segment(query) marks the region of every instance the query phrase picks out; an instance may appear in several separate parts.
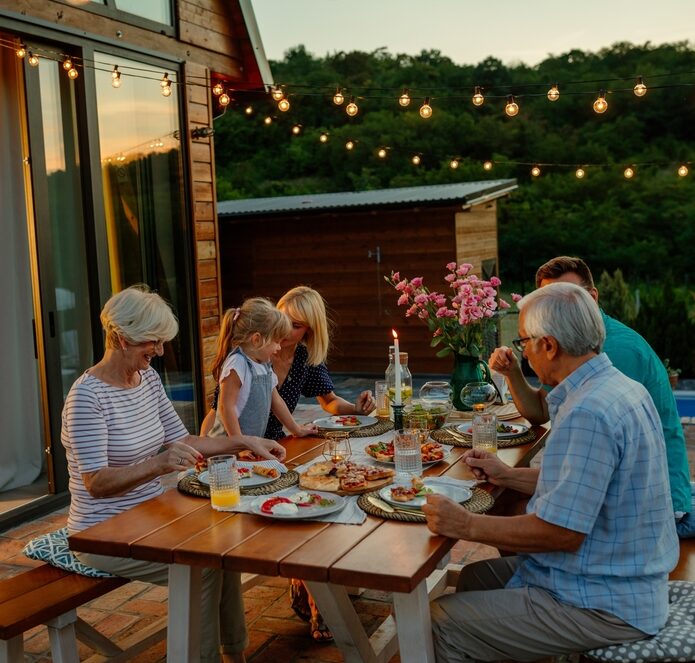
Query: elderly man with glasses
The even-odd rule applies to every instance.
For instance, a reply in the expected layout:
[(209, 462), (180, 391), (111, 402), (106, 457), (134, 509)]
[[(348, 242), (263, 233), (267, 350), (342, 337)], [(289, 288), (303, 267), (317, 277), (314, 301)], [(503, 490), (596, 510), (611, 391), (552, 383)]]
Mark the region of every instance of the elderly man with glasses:
[(668, 573), (677, 563), (679, 548), (671, 508), (663, 436), (657, 411), (645, 388), (618, 371), (601, 349), (606, 333), (598, 305), (584, 289), (571, 283), (556, 283), (537, 290), (519, 301), (519, 345), (542, 382), (553, 387), (546, 400), (552, 423), (540, 469), (508, 467), (494, 455), (477, 449), (466, 452), (464, 459), (478, 477), (531, 496), (523, 516), (496, 516), (473, 514), (442, 495), (429, 495), (423, 508), (429, 528), (435, 533), (483, 543), (518, 553), (469, 565), (463, 568), (456, 592), (436, 599), (431, 608), (437, 662), (444, 663), (505, 659), (530, 660), (582, 651), (606, 645), (637, 640), (657, 632), (664, 624), (668, 613)]
[[(695, 521), (691, 491), (690, 472), (684, 435), (665, 367), (647, 341), (635, 331), (600, 311), (606, 330), (606, 338), (603, 349), (615, 367), (629, 377), (644, 385), (653, 400), (659, 415), (666, 445), (670, 490), (678, 534), (683, 538), (695, 536)], [(522, 373), (520, 365), (510, 348), (500, 347), (492, 353), (489, 362), (491, 368), (505, 375), (510, 392), (519, 412), (533, 424), (542, 424), (548, 421), (547, 385), (537, 389), (528, 384)], [(540, 288), (556, 282), (574, 283), (583, 288), (598, 302), (598, 293), (590, 270), (584, 261), (576, 257), (561, 256), (548, 261), (536, 271), (536, 286)], [(512, 342), (516, 350), (522, 353), (527, 339), (521, 338)]]

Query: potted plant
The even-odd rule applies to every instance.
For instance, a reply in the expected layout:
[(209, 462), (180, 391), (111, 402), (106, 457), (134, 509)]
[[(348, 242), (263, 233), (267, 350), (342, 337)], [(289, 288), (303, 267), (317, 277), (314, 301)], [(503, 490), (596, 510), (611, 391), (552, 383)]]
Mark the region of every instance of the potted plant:
[(681, 372), (681, 368), (675, 368), (670, 365), (670, 361), (667, 357), (663, 362), (664, 366), (666, 369), (672, 389), (675, 389), (678, 383), (679, 376)]

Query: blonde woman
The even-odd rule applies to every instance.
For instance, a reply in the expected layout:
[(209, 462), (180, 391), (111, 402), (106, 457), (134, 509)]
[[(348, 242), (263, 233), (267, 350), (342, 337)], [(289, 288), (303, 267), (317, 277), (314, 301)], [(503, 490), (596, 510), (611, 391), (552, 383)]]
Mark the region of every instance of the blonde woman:
[[(178, 333), (178, 323), (169, 305), (158, 295), (140, 285), (120, 292), (109, 299), (101, 312), (106, 348), (103, 358), (75, 381), (67, 397), (63, 411), (61, 439), (66, 451), (70, 481), (71, 501), (67, 527), (71, 533), (85, 529), (162, 493), (161, 475), (191, 467), (204, 456), (247, 449), (263, 457), (283, 459), (286, 450), (275, 442), (251, 436), (209, 439), (189, 435), (165, 393), (159, 375), (150, 365), (153, 357), (163, 355), (163, 346)], [(243, 663), (247, 638), (239, 574), (206, 568), (203, 574), (201, 605), (201, 661), (211, 663), (220, 661)], [(123, 577), (167, 585), (169, 565), (94, 554), (75, 553), (85, 564)]]

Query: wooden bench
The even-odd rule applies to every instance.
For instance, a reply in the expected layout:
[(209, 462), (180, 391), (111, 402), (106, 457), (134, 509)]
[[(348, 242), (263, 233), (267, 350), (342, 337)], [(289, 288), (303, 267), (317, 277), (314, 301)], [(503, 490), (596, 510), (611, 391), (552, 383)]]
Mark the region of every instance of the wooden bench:
[(680, 539), (680, 552), (678, 564), (669, 576), (669, 580), (685, 580), (695, 582), (695, 537), (688, 539)]
[(44, 563), (10, 578), (0, 580), (0, 663), (24, 663), (23, 633), (34, 627), (44, 623), (48, 627), (52, 658), (55, 663), (77, 663), (79, 659), (76, 639), (78, 638), (99, 653), (88, 660), (92, 663), (103, 661), (126, 661), (166, 636), (166, 618), (161, 618), (140, 631), (133, 637), (116, 644), (77, 616), (76, 608), (128, 583), (125, 578), (93, 578), (62, 570)]

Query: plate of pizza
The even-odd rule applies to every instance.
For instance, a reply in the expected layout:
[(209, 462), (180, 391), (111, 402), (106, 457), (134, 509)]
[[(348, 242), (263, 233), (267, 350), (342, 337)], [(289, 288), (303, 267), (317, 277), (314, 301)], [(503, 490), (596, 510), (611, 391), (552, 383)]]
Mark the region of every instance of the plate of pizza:
[(464, 486), (457, 486), (440, 482), (437, 478), (425, 479), (413, 476), (410, 482), (400, 481), (392, 486), (386, 486), (379, 490), (379, 496), (387, 502), (400, 508), (405, 507), (419, 510), (426, 502), (428, 494), (437, 494), (445, 496), (460, 504), (472, 498), (472, 490)]
[(389, 484), (393, 481), (395, 474), (394, 469), (370, 465), (362, 465), (348, 461), (341, 461), (337, 463), (330, 461), (320, 461), (310, 466), (306, 471), (299, 475), (299, 486), (304, 489), (329, 492), (344, 495), (354, 495), (375, 490)]
[(314, 491), (299, 490), (282, 496), (263, 496), (253, 501), (250, 507), (252, 513), (266, 517), (287, 520), (295, 520), (320, 517), (336, 512), (344, 508), (346, 502), (345, 498), (336, 494)]
[(358, 429), (373, 425), (378, 423), (378, 419), (374, 417), (362, 415), (338, 415), (334, 416), (324, 417), (312, 421), (319, 429), (334, 430), (341, 430)]
[[(386, 442), (378, 442), (365, 446), (365, 452), (379, 462), (390, 464), (394, 464), (394, 449), (393, 440)], [(449, 449), (436, 442), (427, 442), (421, 446), (421, 450), (423, 466), (428, 466), (436, 464), (444, 459)]]
[[(240, 486), (244, 488), (262, 486), (270, 483), (281, 477), (281, 472), (277, 467), (273, 466), (275, 462), (271, 460), (269, 464), (246, 462), (237, 462), (237, 470), (240, 482)], [(207, 469), (198, 474), (198, 481), (209, 486), (209, 477)]]
[[(519, 437), (525, 434), (529, 431), (529, 426), (521, 424), (509, 424), (502, 422), (497, 422), (497, 435), (498, 439), (507, 439)], [(467, 436), (472, 436), (472, 424), (462, 424), (457, 426), (457, 430)]]

